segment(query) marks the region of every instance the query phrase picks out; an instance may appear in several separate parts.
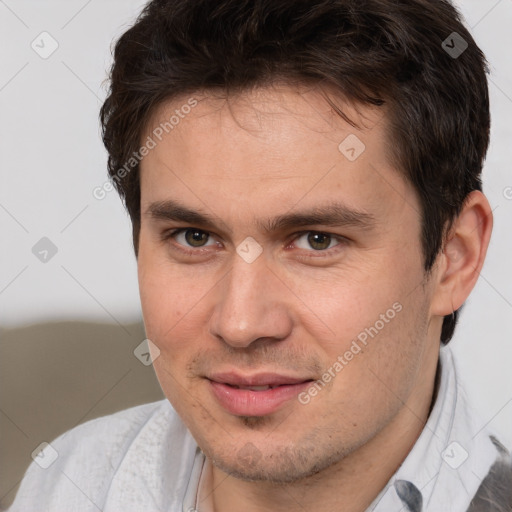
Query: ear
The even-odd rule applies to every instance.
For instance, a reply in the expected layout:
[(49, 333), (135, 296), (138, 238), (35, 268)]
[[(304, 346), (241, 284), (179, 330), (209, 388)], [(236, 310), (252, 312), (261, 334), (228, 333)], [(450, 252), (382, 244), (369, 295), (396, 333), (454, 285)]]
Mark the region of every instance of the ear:
[(437, 260), (437, 283), (431, 305), (431, 311), (433, 315), (444, 316), (449, 315), (462, 306), (474, 287), (478, 278), (483, 265), (490, 239), (493, 223), (493, 215), (489, 202), (483, 193), (479, 191), (473, 191), (468, 195), (461, 213), (454, 221), (442, 251)]

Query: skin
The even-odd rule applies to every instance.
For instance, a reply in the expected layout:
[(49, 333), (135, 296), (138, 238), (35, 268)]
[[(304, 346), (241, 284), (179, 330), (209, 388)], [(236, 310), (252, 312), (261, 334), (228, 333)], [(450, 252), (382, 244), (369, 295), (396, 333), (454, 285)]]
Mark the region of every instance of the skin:
[[(195, 94), (199, 104), (145, 157), (141, 165), (141, 225), (138, 260), (140, 292), (146, 333), (161, 352), (153, 364), (163, 391), (213, 465), (212, 497), (215, 511), (334, 510), (342, 502), (345, 512), (365, 511), (410, 451), (427, 420), (432, 400), (442, 318), (461, 306), (476, 282), (492, 229), (492, 212), (482, 193), (472, 192), (429, 276), (425, 275), (420, 237), (420, 206), (414, 190), (391, 165), (384, 112), (337, 102), (361, 128), (355, 129), (334, 113), (318, 89), (294, 88), (283, 84), (253, 90), (225, 99), (208, 94)], [(242, 374), (272, 372), (318, 380), (346, 352), (357, 335), (374, 324), (397, 302), (403, 307), (305, 406), (294, 398), (272, 414), (248, 418), (228, 413), (213, 397), (206, 374), (233, 369)], [(267, 233), (260, 225), (264, 220), (337, 202), (372, 216), (372, 226), (310, 224)], [(156, 217), (150, 213), (152, 203), (171, 200), (211, 218), (215, 228)], [(340, 152), (338, 144), (353, 133), (367, 146), (353, 163)], [(249, 264), (235, 250), (248, 237), (254, 237), (264, 252)], [(158, 109), (143, 139), (189, 97), (166, 103)], [(203, 246), (191, 245), (185, 233), (164, 237), (177, 228), (204, 230)], [(308, 232), (332, 234), (323, 247), (309, 243)]]

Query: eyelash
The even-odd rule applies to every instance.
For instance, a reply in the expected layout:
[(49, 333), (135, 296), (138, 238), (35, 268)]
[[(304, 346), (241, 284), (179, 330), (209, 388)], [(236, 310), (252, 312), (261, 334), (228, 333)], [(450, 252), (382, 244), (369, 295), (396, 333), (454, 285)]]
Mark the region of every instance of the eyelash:
[[(326, 235), (338, 242), (338, 244), (328, 249), (314, 251), (314, 248), (310, 251), (303, 249), (302, 250), (316, 254), (315, 256), (311, 255), (307, 256), (302, 255), (298, 257), (302, 259), (327, 257), (332, 256), (332, 251), (338, 249), (342, 246), (346, 245), (350, 240), (345, 237), (322, 231), (309, 230), (295, 233), (287, 246), (298, 239), (307, 234), (319, 234)], [(174, 240), (177, 235), (190, 230), (195, 230), (206, 234), (210, 237), (212, 236), (210, 232), (192, 227), (186, 228), (178, 228), (163, 233), (161, 238), (163, 242)], [(176, 241), (174, 247), (185, 254), (192, 256), (204, 253), (204, 249), (201, 247), (194, 249), (189, 249), (178, 243)]]

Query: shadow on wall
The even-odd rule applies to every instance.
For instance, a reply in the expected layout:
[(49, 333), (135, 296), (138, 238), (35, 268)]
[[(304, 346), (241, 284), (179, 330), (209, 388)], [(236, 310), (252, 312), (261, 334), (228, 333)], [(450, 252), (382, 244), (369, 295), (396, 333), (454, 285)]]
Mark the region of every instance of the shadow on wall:
[(143, 323), (128, 324), (123, 326), (82, 322), (61, 322), (34, 325), (20, 328), (0, 330), (0, 465), (0, 509), (6, 509), (13, 501), (23, 474), (32, 460), (30, 453), (43, 442), (49, 442), (65, 431), (83, 422), (137, 405), (163, 399), (163, 395), (151, 365), (145, 366), (132, 352), (145, 338)]

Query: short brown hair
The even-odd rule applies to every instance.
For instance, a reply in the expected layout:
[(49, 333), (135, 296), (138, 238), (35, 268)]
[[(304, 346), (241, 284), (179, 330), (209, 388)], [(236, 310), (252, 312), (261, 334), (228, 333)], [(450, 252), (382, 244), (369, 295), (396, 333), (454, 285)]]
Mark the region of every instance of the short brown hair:
[[(469, 192), (481, 189), (481, 171), (489, 142), (490, 122), (486, 59), (462, 22), (458, 11), (446, 0), (153, 0), (147, 4), (135, 24), (116, 42), (110, 78), (110, 90), (100, 112), (104, 143), (109, 155), (108, 164), (109, 173), (132, 219), (134, 248), (137, 255), (140, 226), (140, 187), (138, 162), (120, 180), (118, 172), (139, 148), (144, 128), (159, 105), (178, 96), (219, 88), (229, 93), (282, 81), (293, 83), (322, 83), (333, 87), (352, 102), (379, 107), (386, 106), (396, 166), (417, 191), (422, 209), (422, 241), (425, 271), (430, 271), (444, 243), (447, 229), (460, 212)], [(444, 318), (441, 340), (445, 344), (452, 338), (457, 319), (457, 312)]]

